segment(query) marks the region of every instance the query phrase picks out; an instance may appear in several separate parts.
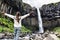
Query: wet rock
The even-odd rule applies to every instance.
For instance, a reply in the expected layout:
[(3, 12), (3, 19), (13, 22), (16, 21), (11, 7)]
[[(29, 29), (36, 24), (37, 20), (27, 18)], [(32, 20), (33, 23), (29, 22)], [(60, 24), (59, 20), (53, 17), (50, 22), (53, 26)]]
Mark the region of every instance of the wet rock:
[(3, 39), (5, 34), (4, 33), (0, 33), (0, 40), (2, 37)]
[(60, 34), (59, 34), (56, 36), (60, 38)]
[(54, 34), (54, 32), (52, 31), (49, 33)]
[(53, 33), (57, 36), (58, 34), (58, 32)]

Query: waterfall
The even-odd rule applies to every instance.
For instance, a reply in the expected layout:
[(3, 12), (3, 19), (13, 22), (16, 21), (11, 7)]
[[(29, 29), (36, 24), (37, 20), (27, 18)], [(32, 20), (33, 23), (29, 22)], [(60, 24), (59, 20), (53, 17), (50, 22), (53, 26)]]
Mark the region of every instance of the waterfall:
[(38, 15), (38, 19), (39, 27), (39, 33), (43, 33), (44, 31), (42, 21), (41, 14), (39, 8), (37, 8)]

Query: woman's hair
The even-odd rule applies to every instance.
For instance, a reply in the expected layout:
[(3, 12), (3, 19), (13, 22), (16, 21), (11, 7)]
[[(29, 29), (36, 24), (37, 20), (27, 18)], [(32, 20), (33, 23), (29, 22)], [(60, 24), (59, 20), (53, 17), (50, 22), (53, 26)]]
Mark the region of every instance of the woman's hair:
[(16, 13), (16, 19), (18, 23), (20, 19), (19, 16), (21, 16), (21, 14), (18, 10)]

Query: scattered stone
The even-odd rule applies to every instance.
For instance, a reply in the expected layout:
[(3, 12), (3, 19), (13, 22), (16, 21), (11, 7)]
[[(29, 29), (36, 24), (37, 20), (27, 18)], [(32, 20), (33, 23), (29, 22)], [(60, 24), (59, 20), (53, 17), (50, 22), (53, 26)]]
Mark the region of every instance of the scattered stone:
[(19, 37), (19, 40), (23, 40), (23, 38), (21, 37)]
[(51, 31), (50, 33), (53, 34), (55, 33)]
[[(49, 33), (51, 32), (46, 32), (42, 34), (35, 33), (37, 34), (31, 33), (33, 34), (25, 34), (27, 35), (23, 34), (25, 35), (21, 37), (20, 35), (19, 40), (58, 40), (58, 37), (60, 37), (60, 35), (58, 35), (56, 36), (53, 32)], [(3, 33), (0, 34), (2, 37), (2, 39), (6, 39), (6, 40), (11, 39), (13, 40), (13, 36), (12, 35), (14, 34), (10, 33), (6, 33), (3, 35), (1, 34)], [(56, 34), (57, 34), (57, 33), (56, 32)], [(3, 38), (3, 37), (4, 37), (5, 38)], [(1, 38), (0, 37), (0, 39), (1, 39)]]

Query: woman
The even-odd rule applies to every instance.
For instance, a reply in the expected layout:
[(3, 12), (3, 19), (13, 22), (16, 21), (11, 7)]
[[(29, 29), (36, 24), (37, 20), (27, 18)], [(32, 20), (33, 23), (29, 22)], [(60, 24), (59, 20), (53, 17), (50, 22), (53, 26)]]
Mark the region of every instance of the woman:
[(9, 17), (13, 19), (14, 21), (14, 40), (18, 40), (19, 38), (20, 31), (22, 26), (21, 25), (22, 18), (23, 19), (27, 17), (31, 14), (33, 13), (30, 13), (23, 16), (19, 15), (22, 14), (18, 11), (17, 11), (15, 16), (2, 12), (3, 15), (4, 13), (4, 15)]

